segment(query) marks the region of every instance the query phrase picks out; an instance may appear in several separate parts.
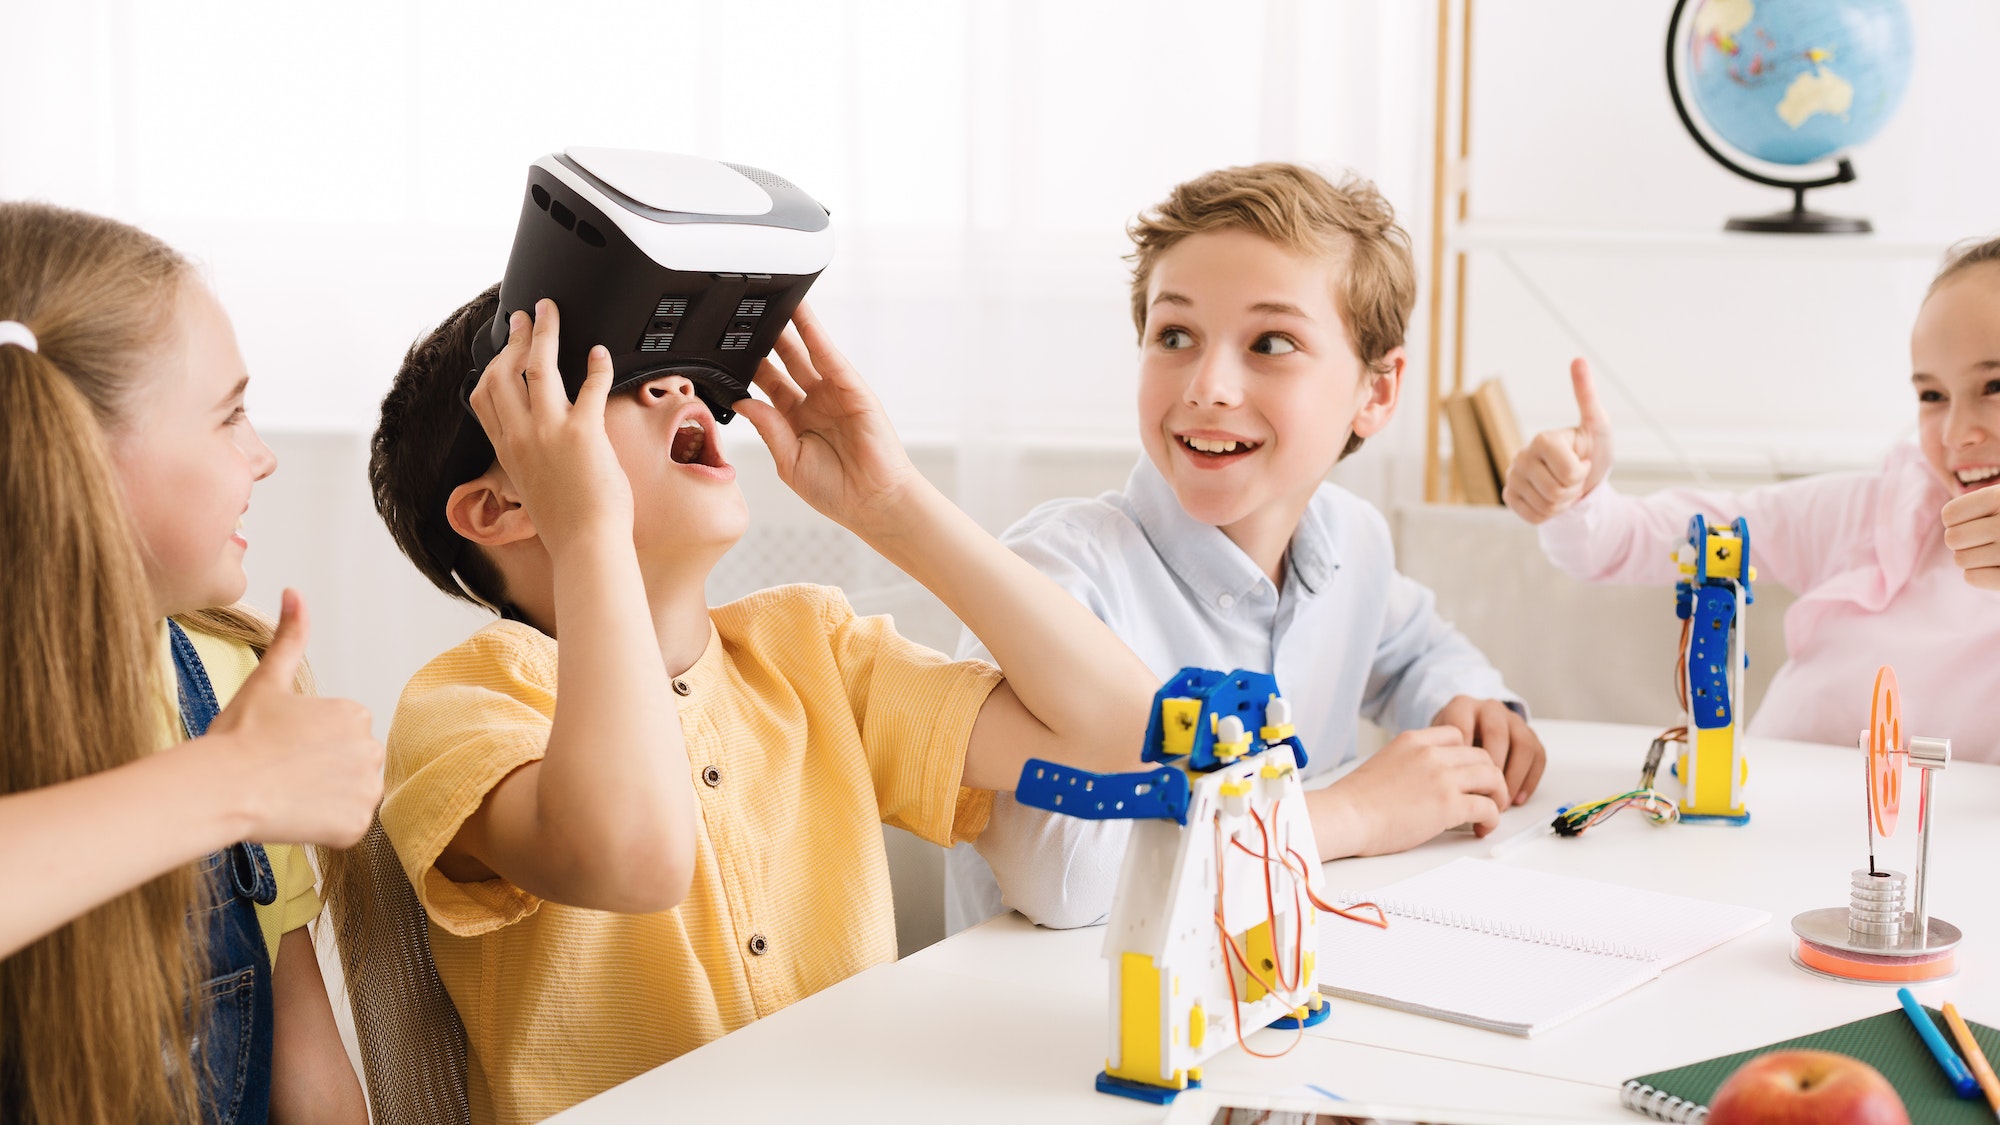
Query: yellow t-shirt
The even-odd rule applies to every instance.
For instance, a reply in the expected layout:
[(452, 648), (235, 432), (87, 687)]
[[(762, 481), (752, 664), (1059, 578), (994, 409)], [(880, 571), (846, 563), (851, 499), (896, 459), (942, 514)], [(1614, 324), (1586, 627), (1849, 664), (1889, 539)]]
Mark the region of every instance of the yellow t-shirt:
[[(290, 844), (264, 844), (278, 887), (277, 899), (271, 904), (254, 906), (269, 956), (275, 965), (280, 937), (318, 917), (321, 904), (315, 889), (315, 878), (304, 847)], [(257, 654), (246, 645), (187, 628), (188, 635), (202, 661), (220, 707), (225, 707), (258, 664)], [(168, 631), (163, 621), (159, 629), (163, 692), (163, 745), (170, 746), (184, 740), (185, 734), (178, 710), (178, 687)]]
[(513, 769), (542, 757), (557, 701), (557, 643), (526, 624), (498, 621), (426, 665), (406, 687), (390, 731), (383, 825), (429, 915), (432, 956), (468, 1032), (473, 1121), (510, 1124), (541, 1119), (897, 954), (888, 873), (879, 824), (893, 824), (941, 845), (978, 836), (990, 812), (992, 794), (959, 787), (970, 731), (1000, 673), (981, 662), (953, 662), (897, 635), (887, 617), (857, 617), (837, 589), (789, 585), (711, 610), (710, 644), (674, 689), (699, 809), (696, 864), (688, 897), (674, 910), (638, 916), (599, 912), (542, 901), (507, 882), (454, 883), (434, 868), (436, 859), (492, 788)]

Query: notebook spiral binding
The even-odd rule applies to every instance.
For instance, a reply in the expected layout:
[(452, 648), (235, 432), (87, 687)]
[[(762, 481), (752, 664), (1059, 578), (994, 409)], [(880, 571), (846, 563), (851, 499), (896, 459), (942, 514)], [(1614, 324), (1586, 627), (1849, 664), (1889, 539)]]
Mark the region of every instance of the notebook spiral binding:
[(1650, 962), (1662, 959), (1660, 951), (1648, 947), (1626, 943), (1594, 940), (1556, 929), (1533, 926), (1500, 924), (1469, 913), (1446, 910), (1415, 903), (1386, 898), (1342, 894), (1338, 897), (1346, 906), (1364, 900), (1374, 902), (1384, 913), (1480, 933), (1625, 959)]
[(1620, 1102), (1626, 1108), (1659, 1121), (1699, 1125), (1707, 1119), (1709, 1111), (1706, 1106), (1677, 1097), (1637, 1080), (1628, 1080), (1621, 1089)]

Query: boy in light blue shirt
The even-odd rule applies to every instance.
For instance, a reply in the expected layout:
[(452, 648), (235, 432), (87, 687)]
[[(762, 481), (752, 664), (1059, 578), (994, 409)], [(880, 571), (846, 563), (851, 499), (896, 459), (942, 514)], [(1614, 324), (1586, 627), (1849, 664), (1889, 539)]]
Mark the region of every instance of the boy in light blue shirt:
[[(1133, 314), (1141, 339), (1139, 422), (1144, 453), (1122, 492), (1043, 504), (1008, 531), (1002, 540), (1101, 617), (1163, 681), (1184, 665), (1272, 672), (1286, 691), (1307, 753), (1308, 805), (1323, 859), (1401, 851), (1468, 822), (1482, 836), (1535, 790), (1544, 752), (1495, 668), (1435, 612), (1433, 594), (1396, 570), (1387, 523), (1374, 507), (1324, 479), (1335, 463), (1388, 424), (1396, 407), (1406, 359), (1402, 342), (1416, 294), (1409, 240), (1372, 184), (1352, 179), (1337, 185), (1298, 165), (1270, 163), (1212, 172), (1183, 184), (1134, 224)], [(1001, 794), (981, 840), (956, 848), (947, 861), (946, 927), (955, 932), (1012, 906), (1042, 925), (1065, 927), (1100, 923), (1109, 910), (1129, 823), (1085, 821), (1023, 807)], [(1357, 715), (1399, 733), (1382, 749), (1333, 781), (1355, 756)], [(965, 636), (959, 656), (983, 655), (976, 638)]]

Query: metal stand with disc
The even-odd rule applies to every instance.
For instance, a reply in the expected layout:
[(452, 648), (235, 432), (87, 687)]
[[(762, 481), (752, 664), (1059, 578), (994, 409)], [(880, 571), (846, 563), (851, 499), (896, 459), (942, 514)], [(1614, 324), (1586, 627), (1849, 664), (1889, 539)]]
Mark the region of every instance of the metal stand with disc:
[[(1893, 669), (1884, 665), (1875, 680), (1869, 727), (1859, 738), (1865, 765), (1869, 865), (1850, 874), (1850, 905), (1803, 912), (1791, 924), (1798, 941), (1792, 960), (1814, 974), (1842, 980), (1897, 985), (1941, 979), (1957, 974), (1955, 953), (1963, 933), (1954, 925), (1929, 915), (1927, 901), (1928, 852), (1933, 816), (1933, 775), (1950, 763), (1950, 740), (1916, 737), (1903, 744), (1899, 694)], [(1918, 812), (1918, 838), (1913, 881), (1900, 872), (1879, 869), (1876, 862), (1876, 840), (1893, 837), (1899, 817), (1904, 771), (1913, 761), (1921, 772)], [(1913, 910), (1905, 911), (1906, 890), (1914, 890)]]

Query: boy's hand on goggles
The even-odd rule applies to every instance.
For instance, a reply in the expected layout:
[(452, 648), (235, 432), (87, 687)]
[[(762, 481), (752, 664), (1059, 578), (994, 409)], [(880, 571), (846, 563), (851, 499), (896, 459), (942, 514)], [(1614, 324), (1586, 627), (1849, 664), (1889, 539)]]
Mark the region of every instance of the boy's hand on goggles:
[(1570, 370), (1580, 419), (1576, 427), (1540, 432), (1526, 446), (1507, 470), (1503, 498), (1507, 506), (1531, 524), (1539, 524), (1569, 509), (1606, 479), (1613, 461), (1611, 424), (1598, 398), (1587, 360), (1575, 359)]
[(784, 368), (766, 358), (754, 381), (771, 401), (745, 399), (733, 405), (750, 421), (771, 450), (780, 479), (815, 508), (853, 530), (880, 521), (919, 477), (873, 391), (834, 346), (812, 310), (802, 302), (785, 332), (775, 346)]
[(2000, 590), (2000, 485), (1979, 489), (1948, 500), (1941, 510), (1946, 545), (1954, 552), (1954, 558), (1964, 571), (1965, 580), (1973, 586), (1990, 590)]
[(534, 318), (516, 310), (509, 318), (509, 341), (485, 369), (469, 401), (493, 445), (499, 463), (517, 489), (538, 534), (552, 550), (590, 531), (606, 531), (629, 540), (634, 516), (631, 486), (605, 432), (604, 411), (613, 373), (608, 351), (600, 345), (590, 349), (585, 380), (571, 404), (557, 366), (559, 314), (553, 301), (538, 301)]

